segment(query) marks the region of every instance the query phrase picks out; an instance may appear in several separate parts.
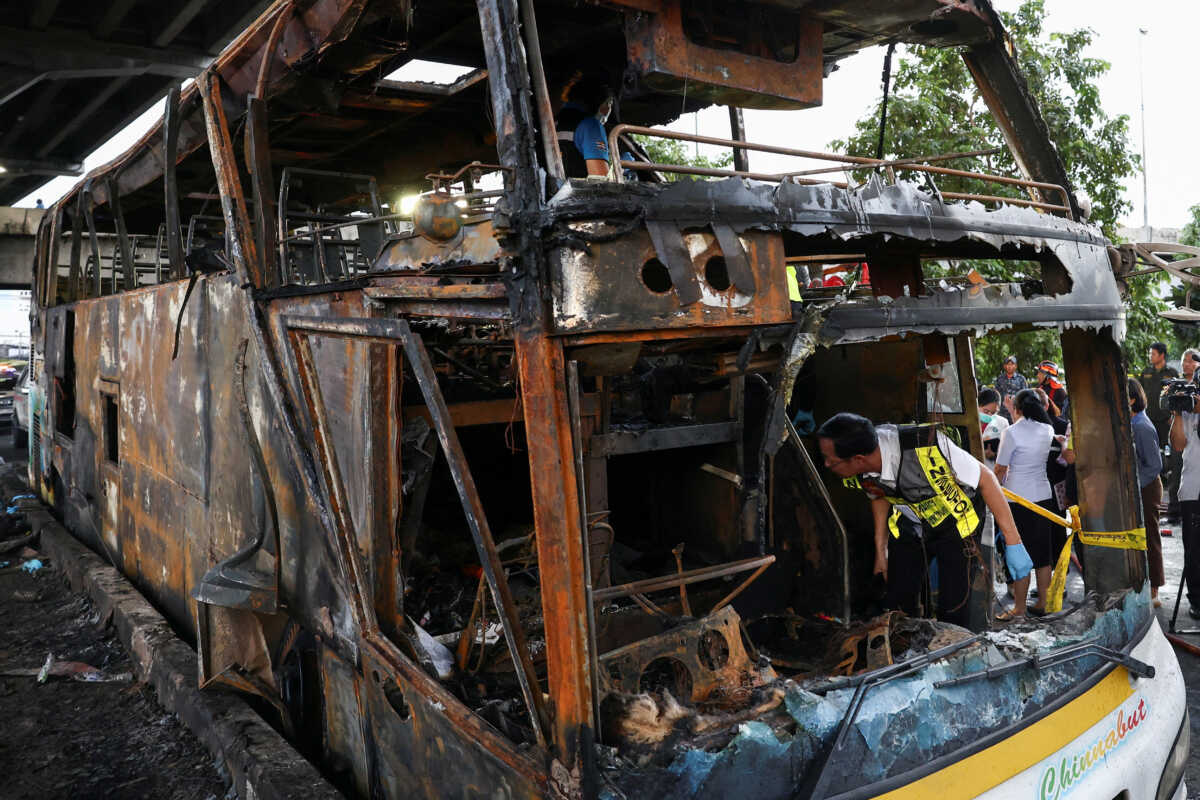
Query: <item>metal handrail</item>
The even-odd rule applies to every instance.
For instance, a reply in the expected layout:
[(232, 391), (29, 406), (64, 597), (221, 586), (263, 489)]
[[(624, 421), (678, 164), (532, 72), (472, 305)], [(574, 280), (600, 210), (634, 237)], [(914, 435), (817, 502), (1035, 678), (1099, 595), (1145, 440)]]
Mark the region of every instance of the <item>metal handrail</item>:
[[(1071, 212), (1069, 196), (1064, 186), (1051, 183), (934, 166), (914, 162), (912, 158), (886, 160), (797, 149), (624, 124), (614, 126), (608, 137), (609, 153), (619, 154), (618, 139), (623, 134), (645, 135), (724, 147), (736, 148), (839, 163), (843, 169), (852, 167), (900, 169), (974, 179), (1058, 193), (1062, 199), (1062, 205), (1023, 199), (955, 192), (942, 192), (943, 197), (954, 199), (970, 199), (992, 202), (1001, 202), (1053, 211)], [(617, 183), (624, 182), (623, 170), (628, 169), (639, 171), (661, 171), (717, 177), (744, 177), (759, 180), (808, 184), (831, 184), (840, 188), (847, 188), (847, 182), (824, 181), (805, 177), (813, 171), (789, 173), (762, 173), (716, 168), (697, 167), (625, 160), (618, 157), (614, 162)], [(976, 151), (969, 153), (930, 157), (924, 161), (964, 157), (991, 151)]]

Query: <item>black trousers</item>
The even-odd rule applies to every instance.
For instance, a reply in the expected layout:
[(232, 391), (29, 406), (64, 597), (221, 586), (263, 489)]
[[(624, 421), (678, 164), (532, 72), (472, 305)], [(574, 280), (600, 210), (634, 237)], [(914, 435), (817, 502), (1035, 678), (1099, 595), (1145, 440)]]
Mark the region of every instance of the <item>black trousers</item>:
[[(970, 604), (971, 564), (966, 552), (967, 544), (952, 524), (944, 524), (935, 529), (914, 523), (902, 517), (899, 525), (901, 533), (899, 537), (888, 536), (888, 577), (885, 607), (899, 609), (912, 616), (929, 616), (932, 609), (930, 599), (929, 562), (937, 558), (938, 591), (936, 619), (970, 628)], [(976, 555), (979, 551), (982, 523), (971, 536)], [(916, 535), (919, 526), (922, 536)]]
[(1182, 520), (1182, 534), (1184, 549), (1184, 575), (1188, 600), (1192, 608), (1200, 609), (1200, 500), (1181, 501), (1180, 505)]

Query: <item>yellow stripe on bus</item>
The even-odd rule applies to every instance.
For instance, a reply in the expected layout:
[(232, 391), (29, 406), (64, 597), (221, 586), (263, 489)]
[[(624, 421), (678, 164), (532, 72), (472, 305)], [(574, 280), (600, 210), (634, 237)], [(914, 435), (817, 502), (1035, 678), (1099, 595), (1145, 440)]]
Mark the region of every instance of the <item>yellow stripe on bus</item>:
[(876, 800), (944, 799), (976, 797), (1040, 762), (1060, 750), (1116, 709), (1133, 694), (1127, 669), (1118, 666), (1096, 686), (1058, 710), (996, 744), (909, 784), (877, 797)]

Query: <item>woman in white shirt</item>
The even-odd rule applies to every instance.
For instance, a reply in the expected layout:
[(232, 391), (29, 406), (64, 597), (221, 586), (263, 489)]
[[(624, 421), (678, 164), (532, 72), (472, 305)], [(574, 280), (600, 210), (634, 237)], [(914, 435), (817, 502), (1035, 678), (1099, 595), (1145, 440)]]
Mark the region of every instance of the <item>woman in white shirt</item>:
[[(1048, 510), (1056, 512), (1052, 489), (1047, 476), (1047, 459), (1055, 439), (1054, 430), (1035, 390), (1026, 389), (1018, 393), (1014, 400), (1015, 422), (1002, 433), (997, 452), (995, 474), (1002, 486)], [(1052, 539), (1053, 523), (1023, 506), (1010, 502), (1014, 521), (1031, 558), (1035, 570), (1039, 602), (1028, 609), (1029, 613), (1040, 616), (1044, 611), (1054, 558)]]

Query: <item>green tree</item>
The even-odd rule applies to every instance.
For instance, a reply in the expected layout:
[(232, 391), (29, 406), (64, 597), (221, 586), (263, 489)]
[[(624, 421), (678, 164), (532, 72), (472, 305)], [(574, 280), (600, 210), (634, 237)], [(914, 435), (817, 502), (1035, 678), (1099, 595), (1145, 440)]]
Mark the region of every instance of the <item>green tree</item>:
[[(1182, 227), (1178, 241), (1181, 244), (1200, 248), (1200, 204), (1192, 206), (1189, 210), (1190, 220)], [(1171, 355), (1175, 355), (1184, 348), (1190, 346), (1200, 346), (1200, 336), (1194, 323), (1172, 323), (1173, 334), (1179, 345)], [(1189, 306), (1200, 311), (1200, 287), (1194, 288), (1189, 303), (1187, 296), (1188, 286), (1179, 281), (1172, 280), (1170, 293), (1173, 306), (1179, 307)], [(1188, 256), (1179, 253), (1175, 260), (1182, 260)]]
[(1178, 240), (1180, 244), (1197, 247), (1200, 247), (1200, 204), (1192, 206), (1189, 210), (1190, 218), (1188, 222), (1182, 228)]
[[(1001, 13), (1019, 65), (1075, 186), (1092, 198), (1091, 219), (1111, 241), (1116, 239), (1117, 220), (1130, 208), (1122, 193), (1128, 178), (1135, 174), (1141, 162), (1130, 146), (1127, 115), (1109, 116), (1102, 107), (1096, 82), (1109, 68), (1108, 61), (1082, 56), (1095, 34), (1087, 28), (1064, 33), (1044, 31), (1044, 0), (1025, 0), (1015, 13)], [(912, 45), (901, 58), (893, 79), (884, 140), (885, 158), (903, 158), (1001, 148), (996, 154), (958, 159), (942, 165), (971, 171), (1014, 176), (1020, 174), (999, 130), (957, 50)], [(1141, 364), (1150, 341), (1171, 339), (1171, 325), (1156, 314), (1166, 306), (1159, 294), (1160, 276), (1131, 281), (1125, 351), (1131, 364)], [(1060, 360), (1057, 335), (1043, 331), (978, 341), (977, 370), (981, 379), (994, 377), (1004, 353), (1028, 354), (1021, 362), (1022, 369), (1043, 359)], [(879, 134), (879, 103), (857, 123), (851, 137), (830, 143), (833, 151), (875, 157)], [(942, 274), (961, 275), (974, 267), (992, 281), (1034, 277), (1019, 264), (964, 262), (943, 265)], [(934, 177), (940, 190), (1018, 197), (1020, 188), (939, 174)]]

